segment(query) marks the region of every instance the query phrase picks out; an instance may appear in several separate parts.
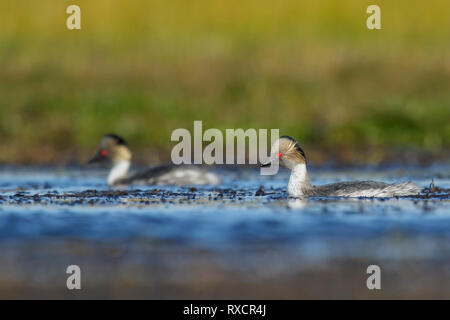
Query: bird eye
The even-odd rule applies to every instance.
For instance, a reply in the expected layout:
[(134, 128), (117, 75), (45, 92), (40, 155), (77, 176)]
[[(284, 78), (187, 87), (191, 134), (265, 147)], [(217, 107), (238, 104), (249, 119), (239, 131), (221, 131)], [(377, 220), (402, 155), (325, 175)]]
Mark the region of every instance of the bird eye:
[(107, 152), (108, 154), (107, 150), (103, 149), (100, 151), (100, 154), (103, 156), (107, 156)]
[(279, 159), (280, 158), (282, 157), (282, 153), (279, 152), (278, 155)]

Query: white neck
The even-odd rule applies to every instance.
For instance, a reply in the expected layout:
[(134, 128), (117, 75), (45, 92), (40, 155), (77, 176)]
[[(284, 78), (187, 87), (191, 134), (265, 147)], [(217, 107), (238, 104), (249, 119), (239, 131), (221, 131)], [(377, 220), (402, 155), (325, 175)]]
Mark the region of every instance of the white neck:
[(302, 163), (303, 164), (298, 164), (293, 167), (291, 171), (291, 174), (288, 186), (288, 191), (291, 196), (301, 196), (305, 195), (305, 191), (312, 188), (312, 186), (310, 183), (308, 173), (307, 174), (306, 164)]
[(126, 177), (127, 174), (130, 166), (130, 161), (126, 160), (121, 160), (119, 161), (114, 163), (113, 167), (110, 172), (107, 179), (107, 184), (112, 185), (118, 180), (122, 178)]

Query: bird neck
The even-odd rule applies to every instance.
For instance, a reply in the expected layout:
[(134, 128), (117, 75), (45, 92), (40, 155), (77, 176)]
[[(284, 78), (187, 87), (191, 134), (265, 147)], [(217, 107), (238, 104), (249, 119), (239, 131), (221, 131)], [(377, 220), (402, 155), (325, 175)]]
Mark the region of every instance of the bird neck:
[(114, 162), (113, 167), (110, 172), (107, 179), (108, 184), (111, 185), (115, 184), (118, 180), (126, 177), (131, 163), (129, 160), (120, 160)]
[(301, 163), (296, 165), (291, 169), (291, 173), (289, 182), (288, 187), (288, 191), (291, 196), (303, 196), (307, 190), (312, 189), (312, 185), (310, 183), (306, 165), (305, 163)]

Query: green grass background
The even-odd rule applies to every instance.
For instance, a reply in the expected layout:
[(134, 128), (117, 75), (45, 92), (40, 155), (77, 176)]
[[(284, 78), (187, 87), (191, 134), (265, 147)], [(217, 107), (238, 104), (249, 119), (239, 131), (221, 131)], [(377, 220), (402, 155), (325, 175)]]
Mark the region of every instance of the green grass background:
[[(379, 161), (387, 149), (413, 148), (444, 153), (450, 144), (450, 0), (413, 1), (409, 0), (338, 1), (198, 0), (138, 1), (134, 0), (14, 1), (0, 1), (0, 163), (59, 163), (71, 160), (82, 161), (94, 151), (103, 133), (113, 132), (123, 135), (137, 151), (158, 157), (167, 157), (173, 145), (170, 141), (171, 131), (182, 126), (191, 130), (194, 120), (203, 120), (203, 128), (280, 128), (280, 133), (292, 135), (319, 160), (330, 154), (359, 155), (367, 161)], [(82, 30), (67, 31), (65, 8), (71, 4), (78, 4), (82, 11)], [(381, 6), (382, 30), (371, 31), (366, 28), (366, 8), (370, 3)]]

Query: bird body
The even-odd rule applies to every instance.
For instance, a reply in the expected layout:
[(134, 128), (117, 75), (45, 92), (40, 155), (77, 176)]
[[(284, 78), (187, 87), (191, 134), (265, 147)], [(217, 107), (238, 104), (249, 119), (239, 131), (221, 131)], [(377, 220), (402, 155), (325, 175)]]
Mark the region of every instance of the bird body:
[(107, 134), (102, 140), (97, 153), (88, 163), (107, 161), (113, 164), (107, 179), (108, 185), (128, 185), (132, 184), (145, 185), (196, 185), (209, 184), (214, 185), (220, 183), (220, 177), (215, 174), (197, 166), (191, 165), (162, 165), (150, 168), (146, 170), (130, 174), (129, 171), (131, 164), (132, 155), (127, 143), (124, 139), (114, 134)]
[(296, 140), (288, 136), (283, 136), (274, 143), (271, 152), (271, 161), (263, 166), (270, 165), (270, 162), (279, 161), (280, 165), (290, 169), (291, 173), (288, 185), (288, 191), (290, 195), (295, 197), (324, 196), (353, 197), (383, 197), (406, 196), (416, 195), (421, 192), (421, 188), (413, 183), (409, 182), (395, 184), (373, 181), (360, 181), (340, 182), (317, 186), (311, 184), (307, 170), (306, 157), (305, 153)]

